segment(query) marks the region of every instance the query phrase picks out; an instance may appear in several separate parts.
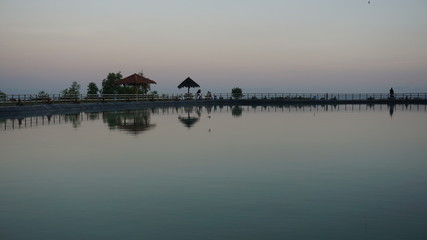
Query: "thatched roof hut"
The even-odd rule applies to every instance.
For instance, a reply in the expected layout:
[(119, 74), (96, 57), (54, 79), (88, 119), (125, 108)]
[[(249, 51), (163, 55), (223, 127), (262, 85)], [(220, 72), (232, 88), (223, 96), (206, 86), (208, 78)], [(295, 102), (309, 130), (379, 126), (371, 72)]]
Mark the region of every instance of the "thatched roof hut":
[(121, 79), (116, 82), (116, 84), (123, 85), (133, 85), (135, 88), (136, 93), (140, 85), (145, 87), (150, 84), (156, 84), (156, 82), (139, 74), (137, 74), (135, 73), (125, 78)]
[(130, 85), (134, 85), (151, 84), (156, 84), (156, 82), (150, 79), (135, 73), (131, 75), (116, 82), (116, 84)]
[(181, 84), (178, 85), (179, 90), (180, 89), (185, 87), (188, 88), (188, 95), (190, 91), (190, 88), (196, 88), (200, 87), (196, 82), (189, 77), (188, 78), (184, 80)]

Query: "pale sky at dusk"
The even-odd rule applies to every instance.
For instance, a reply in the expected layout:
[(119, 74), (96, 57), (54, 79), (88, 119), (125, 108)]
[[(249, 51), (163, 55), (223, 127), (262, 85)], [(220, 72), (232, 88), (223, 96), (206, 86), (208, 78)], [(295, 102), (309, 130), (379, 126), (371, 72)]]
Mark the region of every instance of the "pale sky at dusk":
[(232, 87), (240, 87), (246, 92), (387, 92), (391, 86), (398, 92), (427, 92), (427, 0), (371, 0), (371, 4), (364, 0), (159, 0), (75, 0), (71, 1), (51, 0), (0, 0), (0, 90), (7, 93), (36, 93), (43, 90), (49, 93), (58, 93), (76, 81), (81, 84), (81, 92), (86, 93), (88, 82), (95, 82), (100, 88), (102, 80), (111, 72), (121, 71), (125, 77), (143, 70), (146, 76), (158, 82), (151, 88), (162, 93), (185, 92), (176, 88), (188, 75), (201, 85), (203, 91), (230, 92)]

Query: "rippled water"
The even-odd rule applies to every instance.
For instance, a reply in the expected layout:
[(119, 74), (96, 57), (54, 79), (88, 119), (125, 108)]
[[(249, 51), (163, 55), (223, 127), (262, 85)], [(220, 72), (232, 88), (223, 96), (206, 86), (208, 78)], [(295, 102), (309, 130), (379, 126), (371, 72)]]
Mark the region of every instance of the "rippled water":
[(426, 159), (427, 121), (427, 106), (343, 105), (339, 106), (239, 106), (143, 109), (135, 111), (73, 114), (0, 120), (0, 239), (427, 239), (427, 163)]

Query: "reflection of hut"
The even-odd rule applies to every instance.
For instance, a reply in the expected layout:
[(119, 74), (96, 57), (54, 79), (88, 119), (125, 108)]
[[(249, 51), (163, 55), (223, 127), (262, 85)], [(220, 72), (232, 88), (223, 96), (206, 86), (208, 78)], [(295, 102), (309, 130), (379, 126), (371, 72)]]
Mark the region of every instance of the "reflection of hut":
[(199, 121), (199, 118), (195, 117), (191, 117), (188, 113), (188, 116), (186, 117), (181, 117), (181, 116), (177, 118), (180, 120), (181, 124), (182, 122), (187, 128), (191, 128), (195, 123)]
[(193, 107), (185, 107), (184, 110), (187, 114), (187, 116), (179, 116), (178, 118), (180, 122), (184, 124), (187, 128), (189, 128), (193, 127), (194, 124), (199, 121), (200, 117), (200, 113), (198, 110), (197, 113), (198, 116), (193, 116), (189, 114), (193, 112)]
[(155, 124), (151, 124), (150, 112), (147, 108), (143, 110), (134, 111), (118, 112), (108, 112), (103, 114), (104, 122), (107, 122), (108, 126), (112, 129), (116, 129), (125, 131), (129, 133), (135, 134), (135, 135), (151, 129), (155, 127)]

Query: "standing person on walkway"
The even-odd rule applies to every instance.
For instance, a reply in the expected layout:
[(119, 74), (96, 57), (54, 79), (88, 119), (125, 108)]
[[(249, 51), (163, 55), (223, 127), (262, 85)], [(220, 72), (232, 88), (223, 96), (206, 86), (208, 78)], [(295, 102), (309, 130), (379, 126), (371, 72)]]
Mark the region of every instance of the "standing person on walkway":
[(202, 98), (201, 91), (200, 89), (199, 89), (196, 94), (196, 99), (198, 99), (198, 100)]
[(392, 87), (389, 91), (389, 97), (390, 99), (394, 99), (394, 91)]

